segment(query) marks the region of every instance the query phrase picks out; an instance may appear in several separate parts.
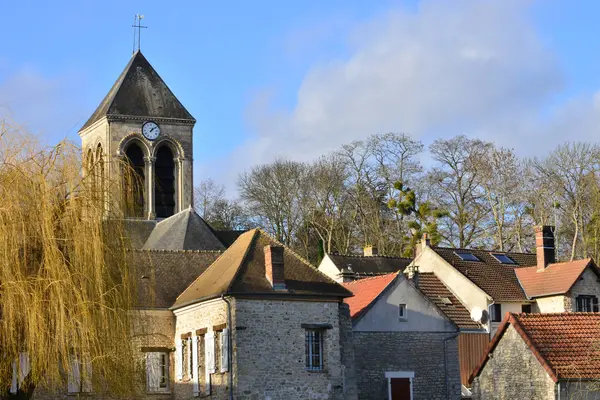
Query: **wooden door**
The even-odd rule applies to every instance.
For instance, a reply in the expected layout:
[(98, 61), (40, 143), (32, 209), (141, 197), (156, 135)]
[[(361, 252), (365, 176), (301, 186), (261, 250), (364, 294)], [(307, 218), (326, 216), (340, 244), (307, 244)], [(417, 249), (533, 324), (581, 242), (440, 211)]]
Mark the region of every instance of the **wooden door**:
[(409, 378), (391, 378), (390, 383), (391, 388), (390, 390), (391, 396), (391, 400), (411, 400), (411, 383)]

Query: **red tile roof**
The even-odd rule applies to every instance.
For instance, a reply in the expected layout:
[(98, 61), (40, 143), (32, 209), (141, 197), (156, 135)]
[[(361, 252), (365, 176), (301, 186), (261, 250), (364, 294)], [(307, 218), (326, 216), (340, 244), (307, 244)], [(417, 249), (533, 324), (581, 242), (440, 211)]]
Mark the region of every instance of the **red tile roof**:
[(551, 264), (546, 267), (543, 271), (538, 271), (537, 266), (517, 269), (515, 271), (521, 285), (529, 298), (566, 293), (573, 286), (584, 271), (592, 261), (590, 258), (586, 259), (568, 262)]
[(470, 383), (479, 374), (510, 324), (514, 327), (555, 383), (560, 379), (600, 379), (600, 348), (598, 344), (600, 336), (600, 313), (555, 313), (517, 314), (507, 313), (495, 336), (490, 343), (486, 352), (478, 366), (470, 377)]
[[(420, 273), (418, 280), (418, 289), (425, 295), (452, 321), (461, 329), (472, 330), (482, 329), (482, 326), (471, 319), (469, 311), (465, 307), (442, 282), (436, 277), (434, 273)], [(447, 298), (451, 303), (444, 302), (442, 298)]]
[(349, 305), (351, 317), (352, 319), (359, 317), (380, 294), (393, 282), (398, 275), (397, 273), (390, 274), (367, 278), (341, 284), (345, 287), (345, 288), (353, 293), (354, 297), (345, 298), (344, 301)]

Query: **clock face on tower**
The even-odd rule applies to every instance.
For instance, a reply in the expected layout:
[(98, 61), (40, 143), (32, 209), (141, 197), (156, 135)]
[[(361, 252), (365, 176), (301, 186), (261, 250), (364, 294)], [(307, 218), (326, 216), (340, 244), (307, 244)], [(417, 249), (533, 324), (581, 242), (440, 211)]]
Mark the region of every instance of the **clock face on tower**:
[(148, 121), (143, 124), (142, 128), (142, 132), (143, 136), (149, 140), (155, 140), (160, 134), (160, 128), (158, 124), (153, 121)]

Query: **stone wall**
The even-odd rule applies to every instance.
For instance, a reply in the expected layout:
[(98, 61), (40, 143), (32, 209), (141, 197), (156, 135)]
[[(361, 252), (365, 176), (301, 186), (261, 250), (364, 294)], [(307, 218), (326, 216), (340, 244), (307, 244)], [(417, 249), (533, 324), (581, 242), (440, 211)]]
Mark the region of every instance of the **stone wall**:
[(588, 267), (584, 272), (581, 278), (571, 289), (568, 294), (565, 298), (565, 311), (576, 311), (576, 297), (580, 295), (594, 295), (600, 299), (600, 283), (598, 282), (598, 278)]
[(497, 345), (491, 357), (486, 363), (478, 378), (474, 380), (472, 390), (474, 399), (483, 400), (505, 400), (522, 399), (555, 400), (555, 384), (512, 325), (510, 325), (504, 333), (502, 338)]
[[(454, 332), (354, 332), (355, 359), (359, 400), (379, 400), (388, 398), (388, 381), (385, 377), (385, 372), (392, 371), (410, 371), (416, 373), (413, 382), (413, 392), (414, 400), (441, 400), (447, 398), (444, 362), (444, 339), (453, 336)], [(448, 389), (449, 399), (460, 399), (460, 371), (458, 353), (458, 341), (456, 337), (447, 341), (448, 378)]]
[(573, 381), (561, 381), (560, 384), (561, 389), (560, 392), (560, 399), (571, 400), (600, 400), (600, 381), (579, 381), (575, 380)]
[[(237, 382), (234, 396), (236, 400), (260, 400), (344, 399), (344, 379), (342, 370), (340, 338), (339, 307), (338, 302), (307, 301), (256, 300), (236, 299), (236, 346), (237, 368), (234, 372)], [(305, 331), (301, 324), (331, 324), (331, 328), (324, 331), (324, 370), (319, 372), (308, 372), (305, 367)]]

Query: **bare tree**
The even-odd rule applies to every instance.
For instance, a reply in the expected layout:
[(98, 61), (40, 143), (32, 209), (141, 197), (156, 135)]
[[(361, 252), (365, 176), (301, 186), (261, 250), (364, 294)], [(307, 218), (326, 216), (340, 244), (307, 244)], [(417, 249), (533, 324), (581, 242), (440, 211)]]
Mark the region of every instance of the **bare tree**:
[(223, 185), (219, 185), (211, 179), (207, 179), (200, 182), (194, 191), (194, 208), (199, 215), (215, 229), (222, 230), (248, 229), (251, 225), (246, 212), (238, 201), (228, 199), (225, 195), (225, 189)]

